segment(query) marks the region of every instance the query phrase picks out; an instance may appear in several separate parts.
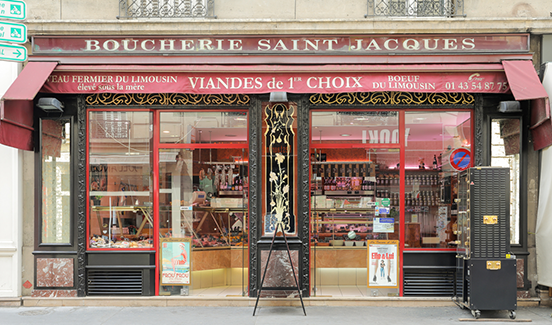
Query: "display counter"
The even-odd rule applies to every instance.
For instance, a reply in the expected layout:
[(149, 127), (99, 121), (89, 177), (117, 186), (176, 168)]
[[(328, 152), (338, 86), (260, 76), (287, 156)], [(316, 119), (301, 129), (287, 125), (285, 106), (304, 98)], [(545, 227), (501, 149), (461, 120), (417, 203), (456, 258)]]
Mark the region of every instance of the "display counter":
[[(192, 264), (191, 262), (192, 271), (197, 271), (218, 269), (231, 268), (237, 268), (248, 267), (248, 246), (242, 247), (221, 247), (199, 248), (194, 248), (192, 252)], [(244, 262), (244, 257), (245, 259), (245, 265)]]
[[(311, 266), (317, 265), (316, 268), (367, 268), (367, 247), (349, 247), (345, 246), (339, 247), (315, 246), (317, 247), (311, 247)], [(316, 258), (316, 264), (315, 263)]]

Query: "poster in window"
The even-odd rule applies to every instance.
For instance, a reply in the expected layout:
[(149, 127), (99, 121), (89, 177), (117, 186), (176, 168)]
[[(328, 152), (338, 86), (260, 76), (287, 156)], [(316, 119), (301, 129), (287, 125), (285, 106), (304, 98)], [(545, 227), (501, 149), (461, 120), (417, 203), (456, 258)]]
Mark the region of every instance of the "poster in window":
[(398, 241), (394, 240), (372, 240), (367, 241), (368, 257), (368, 287), (387, 288), (398, 288), (398, 272), (399, 268), (398, 261)]
[(190, 252), (191, 242), (190, 238), (160, 238), (160, 266), (161, 264), (160, 281), (160, 285), (190, 285), (191, 279), (191, 256)]

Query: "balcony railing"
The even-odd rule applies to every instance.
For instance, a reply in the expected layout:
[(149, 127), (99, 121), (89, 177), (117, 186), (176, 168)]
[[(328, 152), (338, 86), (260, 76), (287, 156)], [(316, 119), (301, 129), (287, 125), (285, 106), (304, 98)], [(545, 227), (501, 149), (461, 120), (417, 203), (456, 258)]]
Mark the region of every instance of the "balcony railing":
[(119, 18), (205, 18), (216, 18), (214, 15), (214, 0), (119, 0)]
[(368, 11), (366, 17), (384, 16), (389, 17), (453, 17), (464, 16), (464, 0), (368, 0)]

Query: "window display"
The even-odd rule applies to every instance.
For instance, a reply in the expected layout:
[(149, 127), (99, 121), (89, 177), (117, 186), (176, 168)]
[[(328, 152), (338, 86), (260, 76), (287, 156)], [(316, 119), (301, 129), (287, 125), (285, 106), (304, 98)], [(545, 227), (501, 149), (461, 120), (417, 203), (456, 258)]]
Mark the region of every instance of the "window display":
[(248, 169), (243, 158), (248, 152), (243, 149), (211, 149), (207, 150), (175, 149), (160, 149), (160, 235), (165, 238), (176, 237), (191, 237), (193, 248), (200, 248), (230, 246), (241, 246), (247, 243), (247, 217)]
[(152, 178), (152, 157), (151, 153), (152, 127), (152, 113), (145, 111), (90, 111), (88, 116), (89, 130), (89, 169), (88, 173), (90, 202), (89, 211), (89, 248), (113, 248), (122, 249), (145, 248), (153, 248)]
[[(456, 185), (458, 172), (471, 166), (471, 111), (368, 111), (354, 110), (332, 111), (312, 111), (311, 148), (311, 243), (313, 258), (314, 290), (320, 294), (327, 285), (370, 285), (358, 275), (367, 272), (367, 264), (357, 262), (366, 258), (366, 241), (398, 241), (403, 239), (400, 249), (454, 249), (457, 235)], [(404, 227), (404, 234), (398, 234), (402, 223)], [(404, 128), (398, 129), (403, 122)]]
[(405, 248), (455, 248), (457, 221), (457, 210), (455, 201), (457, 194), (455, 188), (458, 172), (468, 168), (471, 164), (471, 113), (467, 111), (412, 112), (408, 111), (405, 114), (405, 124), (408, 134), (406, 143), (405, 158)]
[[(370, 150), (371, 160), (361, 161), (369, 153), (364, 149), (331, 149), (325, 155), (327, 159), (349, 156), (350, 161), (311, 161), (312, 170), (311, 191), (311, 210), (313, 218), (311, 222), (313, 237), (311, 241), (318, 246), (350, 246), (358, 247), (365, 246), (366, 240), (379, 239), (398, 239), (398, 216), (399, 206), (398, 202), (399, 186), (398, 169), (388, 169), (387, 165), (378, 165), (378, 156), (383, 162), (392, 156), (398, 161), (399, 157), (396, 152), (385, 149)], [(311, 157), (315, 159), (322, 156), (313, 150)]]
[(399, 134), (399, 113), (392, 111), (377, 111), (357, 110), (329, 111), (311, 111), (311, 176), (310, 180), (311, 200), (311, 266), (313, 296), (333, 295), (336, 286), (354, 296), (379, 295), (394, 295), (398, 293), (395, 281), (391, 288), (388, 282), (384, 288), (378, 288), (373, 292), (368, 292), (368, 241), (399, 241), (400, 223), (400, 205), (398, 201), (401, 181), (399, 175), (400, 157)]

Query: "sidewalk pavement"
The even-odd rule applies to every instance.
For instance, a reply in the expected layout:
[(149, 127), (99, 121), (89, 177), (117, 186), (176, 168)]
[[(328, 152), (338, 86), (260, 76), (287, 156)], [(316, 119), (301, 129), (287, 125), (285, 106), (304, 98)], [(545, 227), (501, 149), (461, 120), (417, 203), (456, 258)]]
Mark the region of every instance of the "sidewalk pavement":
[(281, 325), (302, 324), (325, 325), (356, 324), (415, 324), (464, 324), (469, 325), (470, 323), (493, 324), (520, 322), (530, 322), (534, 324), (552, 324), (552, 307), (521, 307), (516, 311), (517, 315), (516, 320), (510, 320), (507, 311), (482, 311), (481, 319), (475, 320), (469, 310), (452, 307), (378, 307), (374, 306), (356, 307), (306, 307), (307, 316), (304, 316), (301, 307), (262, 307), (262, 301), (256, 312), (256, 316), (252, 316), (253, 307), (0, 307), (0, 324), (13, 325), (25, 324), (56, 325), (76, 324), (83, 325), (142, 325), (146, 324), (151, 325), (169, 324), (174, 325), (186, 324), (201, 325), (254, 325), (275, 324)]

